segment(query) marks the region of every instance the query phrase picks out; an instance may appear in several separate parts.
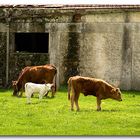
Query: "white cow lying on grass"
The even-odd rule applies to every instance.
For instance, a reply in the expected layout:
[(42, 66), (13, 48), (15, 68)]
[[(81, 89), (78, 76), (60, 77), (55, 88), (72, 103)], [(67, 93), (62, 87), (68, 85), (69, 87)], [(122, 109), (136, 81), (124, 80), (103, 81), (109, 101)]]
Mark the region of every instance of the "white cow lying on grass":
[(29, 82), (28, 81), (25, 85), (25, 94), (27, 98), (27, 103), (31, 103), (30, 99), (31, 99), (32, 94), (36, 92), (39, 92), (39, 99), (42, 99), (43, 96), (50, 91), (51, 91), (53, 84), (47, 83), (49, 84), (37, 84)]

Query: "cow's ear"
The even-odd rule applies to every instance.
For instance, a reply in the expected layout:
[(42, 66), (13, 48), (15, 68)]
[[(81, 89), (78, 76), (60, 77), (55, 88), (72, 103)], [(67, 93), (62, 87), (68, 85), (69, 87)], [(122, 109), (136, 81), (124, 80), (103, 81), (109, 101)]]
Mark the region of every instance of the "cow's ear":
[(119, 92), (121, 90), (118, 88), (116, 88), (116, 92)]

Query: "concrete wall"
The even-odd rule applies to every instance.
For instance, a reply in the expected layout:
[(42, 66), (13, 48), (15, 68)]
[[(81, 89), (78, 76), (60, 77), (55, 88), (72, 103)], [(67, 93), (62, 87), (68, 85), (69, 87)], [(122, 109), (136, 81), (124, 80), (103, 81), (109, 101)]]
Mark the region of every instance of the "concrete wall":
[[(140, 43), (139, 39), (140, 31), (140, 12), (135, 11), (111, 10), (100, 11), (90, 10), (84, 11), (84, 15), (82, 12), (74, 10), (58, 10), (36, 9), (36, 8), (28, 10), (23, 8), (24, 9), (15, 9), (12, 13), (10, 23), (5, 17), (0, 24), (0, 49), (2, 57), (0, 58), (1, 70), (2, 84), (5, 85), (6, 77), (5, 69), (6, 69), (7, 28), (9, 24), (9, 29), (10, 37), (8, 41), (9, 43), (9, 78), (9, 85), (13, 79), (15, 80), (19, 72), (24, 66), (31, 65), (40, 65), (48, 63), (54, 64), (57, 68), (58, 71), (57, 82), (60, 85), (66, 83), (69, 77), (75, 75), (87, 76), (92, 77), (101, 78), (111, 83), (120, 87), (124, 90), (140, 90), (140, 49), (139, 45)], [(49, 33), (49, 54), (27, 54), (18, 53), (14, 52), (14, 32), (45, 32)]]
[(131, 90), (139, 90), (140, 78), (139, 79), (140, 74), (139, 69), (140, 64), (139, 57), (139, 35), (140, 30), (139, 29), (140, 25), (138, 21), (140, 21), (140, 17), (138, 13), (139, 12), (134, 13), (129, 12), (131, 13), (110, 13), (104, 14), (90, 15), (86, 16), (86, 20), (85, 29), (83, 35), (84, 41), (83, 46), (84, 47), (80, 48), (81, 56), (80, 63), (81, 75), (90, 76), (95, 77), (102, 78), (115, 85), (117, 85), (122, 88), (120, 89)]
[[(139, 41), (140, 23), (139, 25), (140, 17), (139, 12), (124, 12), (120, 13), (107, 13), (103, 14), (101, 13), (86, 15), (81, 18), (84, 20), (77, 24), (77, 29), (75, 29), (79, 34), (78, 43), (79, 41), (80, 48), (78, 53), (79, 57), (76, 61), (79, 63), (77, 68), (79, 73), (79, 75), (86, 76), (101, 78), (113, 84), (118, 86), (122, 89), (127, 90), (140, 90), (139, 83), (140, 85), (140, 71), (139, 73), (140, 65), (139, 55), (140, 53)], [(65, 51), (67, 55), (67, 51), (65, 50)]]
[(0, 87), (4, 87), (6, 79), (6, 33), (1, 31), (0, 32), (0, 78), (1, 76), (0, 81)]

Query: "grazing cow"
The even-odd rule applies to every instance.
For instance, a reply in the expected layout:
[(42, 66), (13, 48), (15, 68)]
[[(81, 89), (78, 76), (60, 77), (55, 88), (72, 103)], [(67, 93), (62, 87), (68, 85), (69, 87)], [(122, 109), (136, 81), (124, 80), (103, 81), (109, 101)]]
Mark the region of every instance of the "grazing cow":
[(22, 93), (24, 89), (25, 83), (29, 82), (41, 84), (49, 83), (53, 83), (55, 85), (55, 89), (53, 93), (52, 91), (52, 97), (53, 97), (56, 91), (56, 77), (57, 71), (56, 67), (50, 64), (46, 65), (38, 66), (29, 66), (24, 68), (19, 75), (18, 79), (17, 81), (13, 81), (12, 85), (13, 85), (14, 92), (13, 93), (14, 96), (18, 96), (20, 91), (21, 91), (21, 95), (19, 96), (22, 96)]
[(50, 91), (52, 91), (54, 85), (49, 83), (47, 84), (37, 84), (29, 82), (28, 81), (25, 85), (25, 94), (27, 98), (27, 103), (31, 103), (31, 100), (30, 99), (33, 93), (38, 92), (39, 94), (39, 99), (43, 99), (41, 98)]
[[(79, 109), (78, 100), (80, 93), (82, 93), (85, 95), (83, 96), (92, 95), (97, 97), (97, 111), (100, 111), (101, 109), (101, 100), (104, 99), (110, 98), (113, 99), (120, 101), (122, 101), (121, 94), (121, 93), (120, 89), (113, 86), (109, 84), (103, 80), (94, 78), (85, 77), (77, 76), (73, 76), (75, 77), (70, 77), (68, 81), (68, 97), (69, 101), (71, 98), (71, 110), (73, 110), (74, 105), (74, 101), (78, 112)], [(70, 98), (70, 93), (72, 89), (72, 94)]]

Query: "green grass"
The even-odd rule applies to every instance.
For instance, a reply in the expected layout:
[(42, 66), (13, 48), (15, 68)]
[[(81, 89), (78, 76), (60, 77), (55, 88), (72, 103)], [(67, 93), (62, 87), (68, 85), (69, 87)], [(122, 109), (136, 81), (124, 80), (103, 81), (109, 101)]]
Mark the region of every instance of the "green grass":
[(32, 104), (26, 104), (26, 100), (25, 96), (19, 98), (11, 96), (12, 94), (12, 90), (0, 90), (0, 135), (15, 135), (13, 136), (22, 135), (34, 135), (57, 136), (74, 136), (78, 135), (83, 136), (83, 135), (88, 136), (98, 136), (96, 135), (105, 136), (119, 136), (140, 135), (140, 92), (122, 92), (123, 101), (121, 102), (109, 99), (102, 101), (102, 111), (97, 113), (96, 108), (96, 97), (90, 96), (84, 97), (81, 93), (79, 100), (80, 110), (79, 112), (75, 111), (70, 111), (70, 101), (67, 100), (67, 91), (63, 86), (57, 93), (55, 98), (44, 98), (39, 102), (37, 96), (31, 99)]

